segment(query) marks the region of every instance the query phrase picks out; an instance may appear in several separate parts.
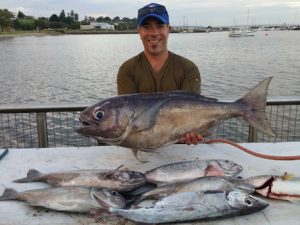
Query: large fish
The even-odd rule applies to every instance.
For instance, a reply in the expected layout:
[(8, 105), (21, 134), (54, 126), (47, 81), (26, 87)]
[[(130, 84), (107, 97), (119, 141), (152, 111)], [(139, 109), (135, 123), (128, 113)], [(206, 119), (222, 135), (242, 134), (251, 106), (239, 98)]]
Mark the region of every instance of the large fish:
[(240, 173), (243, 169), (243, 167), (230, 160), (223, 160), (195, 160), (183, 161), (167, 164), (153, 169), (145, 172), (145, 175), (148, 182), (157, 184), (159, 186), (172, 183), (180, 182), (184, 182), (196, 179), (196, 178), (208, 176), (235, 176)]
[[(261, 210), (267, 207), (268, 203), (260, 199), (243, 192), (232, 191), (228, 193), (224, 192), (190, 192), (176, 193), (146, 206), (143, 206), (144, 202), (142, 202), (140, 207), (138, 204), (136, 208), (126, 209), (119, 209), (111, 207), (108, 209), (112, 215), (118, 215), (133, 221), (144, 223), (156, 224), (157, 223), (170, 223), (195, 220), (208, 219), (223, 217), (235, 216), (253, 213)], [(96, 198), (101, 205), (101, 200)]]
[(206, 176), (208, 177), (201, 177), (191, 181), (187, 182), (174, 183), (155, 188), (143, 194), (136, 199), (136, 202), (140, 202), (141, 200), (148, 199), (159, 199), (163, 197), (171, 195), (175, 193), (181, 192), (206, 191), (227, 191), (225, 192), (234, 191), (242, 191), (251, 194), (255, 192), (255, 188), (250, 184), (245, 183), (244, 181), (238, 178), (232, 177)]
[(68, 171), (58, 172), (43, 174), (38, 171), (34, 169), (28, 171), (26, 178), (20, 179), (13, 181), (17, 183), (22, 183), (40, 181), (46, 182), (55, 187), (60, 186), (75, 186), (98, 187), (102, 187), (121, 192), (124, 191), (128, 191), (136, 188), (146, 183), (146, 178), (144, 174), (139, 172), (134, 171), (120, 170), (82, 170)]
[(92, 210), (96, 210), (103, 207), (100, 206), (94, 198), (95, 196), (102, 201), (107, 205), (111, 207), (122, 208), (125, 206), (125, 199), (117, 192), (102, 188), (96, 188), (74, 187), (59, 187), (53, 188), (40, 189), (24, 191), (19, 193), (12, 189), (6, 189), (1, 197), (0, 195), (0, 201), (11, 200), (16, 200), (28, 202), (27, 203), (32, 206), (38, 206), (58, 211), (74, 212), (81, 213), (88, 213)]
[(194, 131), (206, 137), (212, 130), (224, 120), (234, 117), (240, 117), (256, 128), (267, 134), (274, 136), (275, 135), (267, 120), (265, 111), (267, 88), (272, 78), (266, 78), (250, 91), (242, 98), (234, 102), (219, 102), (215, 99), (209, 98), (189, 92), (179, 91), (160, 93), (137, 94), (125, 95), (109, 98), (89, 107), (80, 113), (80, 117), (81, 127), (77, 129), (77, 132), (94, 138), (105, 143), (131, 148), (136, 157), (138, 151), (150, 151), (176, 142), (188, 132)]

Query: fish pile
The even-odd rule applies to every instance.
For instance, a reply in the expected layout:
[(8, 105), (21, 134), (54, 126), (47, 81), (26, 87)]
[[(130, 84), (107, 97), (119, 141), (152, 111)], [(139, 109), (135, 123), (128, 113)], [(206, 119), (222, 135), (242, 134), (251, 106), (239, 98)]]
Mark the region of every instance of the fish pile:
[[(45, 182), (53, 186), (49, 188), (23, 191), (19, 193), (12, 189), (7, 188), (0, 197), (0, 201), (9, 200), (26, 201), (28, 205), (45, 207), (52, 210), (76, 213), (85, 213), (92, 214), (96, 217), (108, 214), (125, 218), (137, 222), (146, 223), (166, 223), (230, 217), (254, 213), (264, 209), (270, 204), (254, 195), (254, 191), (267, 197), (285, 200), (300, 200), (300, 194), (299, 179), (290, 175), (278, 176), (259, 176), (243, 179), (238, 176), (243, 169), (242, 166), (230, 160), (215, 160), (193, 160), (177, 162), (160, 166), (145, 172), (132, 171), (119, 169), (113, 170), (80, 170), (50, 173), (45, 174), (33, 169), (29, 170), (25, 178), (13, 180), (17, 183), (38, 182)], [(291, 189), (284, 188), (284, 184), (293, 188)], [(285, 195), (280, 195), (276, 192), (283, 193), (286, 189)]]
[[(13, 181), (17, 183), (34, 182), (45, 182), (53, 187), (20, 192), (7, 188), (0, 197), (0, 201), (11, 200), (25, 201), (32, 206), (39, 206), (58, 211), (92, 214), (97, 217), (107, 215), (119, 216), (137, 222), (146, 223), (173, 223), (177, 222), (210, 219), (250, 214), (265, 209), (269, 205), (266, 201), (254, 196), (254, 192), (266, 197), (287, 200), (300, 200), (300, 179), (289, 175), (279, 176), (258, 176), (245, 179), (237, 177), (243, 168), (235, 162), (228, 160), (210, 159), (212, 160), (190, 160), (163, 165), (145, 172), (116, 169), (112, 170), (101, 169), (97, 170), (88, 170), (66, 171), (44, 174), (34, 169), (29, 170), (26, 177)], [(164, 146), (177, 142), (185, 133), (193, 131), (198, 133), (205, 137), (224, 120), (234, 117), (240, 117), (254, 127), (270, 135), (275, 135), (267, 120), (265, 111), (267, 88), (272, 78), (267, 78), (261, 82), (240, 99), (234, 102), (220, 102), (216, 99), (210, 98), (184, 91), (178, 91), (159, 93), (124, 95), (104, 100), (88, 108), (81, 112), (80, 119), (82, 126), (77, 132), (109, 144), (131, 148), (136, 158), (138, 151), (152, 151)]]

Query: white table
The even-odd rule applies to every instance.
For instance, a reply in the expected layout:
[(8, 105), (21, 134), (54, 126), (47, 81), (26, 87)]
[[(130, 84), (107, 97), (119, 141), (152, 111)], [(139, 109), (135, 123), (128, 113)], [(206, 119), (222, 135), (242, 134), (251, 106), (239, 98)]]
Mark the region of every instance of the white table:
[[(9, 188), (13, 188), (18, 191), (49, 187), (46, 183), (13, 183), (10, 181), (25, 177), (28, 170), (34, 168), (44, 173), (67, 170), (84, 169), (115, 169), (121, 165), (124, 165), (123, 169), (126, 168), (143, 172), (161, 165), (189, 159), (230, 159), (245, 167), (240, 176), (246, 177), (264, 174), (281, 175), (285, 172), (293, 173), (296, 176), (300, 176), (300, 161), (275, 161), (257, 158), (247, 154), (231, 146), (224, 144), (212, 144), (210, 145), (200, 144), (196, 146), (174, 145), (162, 149), (157, 153), (142, 153), (141, 158), (151, 161), (147, 163), (142, 163), (136, 160), (129, 149), (111, 146), (85, 147), (77, 148), (73, 147), (69, 147), (38, 149), (10, 149), (9, 153), (0, 162), (0, 193), (1, 195), (5, 187)], [(2, 201), (0, 204), (0, 225), (18, 225), (22, 224), (31, 225), (43, 224), (44, 225), (56, 225), (60, 224), (68, 225), (117, 224), (117, 220), (112, 218), (101, 221), (96, 223), (94, 218), (89, 218), (85, 215), (77, 214), (56, 212), (39, 208), (35, 208), (27, 205), (23, 202), (15, 201)], [(296, 225), (300, 224), (300, 203), (297, 204), (284, 201), (266, 199), (271, 205), (264, 210), (254, 214), (243, 216), (202, 222), (186, 223), (181, 224), (247, 225), (249, 224), (266, 225)], [(261, 153), (277, 155), (300, 155), (300, 142), (287, 142), (283, 143), (246, 143), (242, 145), (246, 147)], [(125, 224), (134, 224), (130, 222)]]

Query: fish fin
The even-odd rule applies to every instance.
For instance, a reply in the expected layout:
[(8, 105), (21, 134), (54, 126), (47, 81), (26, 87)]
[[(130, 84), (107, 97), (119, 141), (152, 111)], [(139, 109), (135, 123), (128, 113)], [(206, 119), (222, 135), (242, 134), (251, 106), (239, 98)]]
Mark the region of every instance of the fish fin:
[(121, 165), (114, 170), (115, 171), (107, 172), (105, 175), (104, 173), (104, 178), (107, 179), (111, 179), (111, 175), (112, 175), (122, 167), (125, 165)]
[(249, 108), (250, 106), (250, 110), (245, 111), (245, 114), (243, 115), (243, 119), (249, 123), (250, 125), (271, 136), (276, 136), (269, 123), (267, 117), (265, 110), (267, 97), (267, 90), (272, 78), (273, 77), (270, 77), (265, 79), (248, 92), (245, 96), (235, 102), (246, 104)]
[(102, 208), (107, 209), (111, 206), (108, 204), (96, 195), (93, 193), (91, 193), (91, 196)]
[(140, 132), (149, 129), (154, 126), (154, 125), (156, 121), (156, 117), (161, 108), (161, 106), (171, 99), (172, 98), (167, 98), (165, 99), (160, 101), (153, 105), (152, 104), (150, 108), (146, 108), (143, 112), (141, 112), (139, 116), (137, 116), (135, 120), (133, 122), (133, 127), (136, 127), (139, 133)]
[(9, 188), (6, 188), (3, 193), (1, 197), (0, 195), (0, 201), (8, 200), (12, 200), (16, 199), (16, 198), (18, 194), (18, 192), (13, 189)]
[(25, 183), (35, 181), (41, 176), (41, 173), (38, 171), (34, 169), (30, 169), (27, 173), (27, 177), (20, 179), (12, 181), (15, 183)]
[(134, 155), (137, 160), (143, 163), (146, 163), (150, 161), (146, 161), (139, 159), (138, 155), (139, 149), (131, 149)]

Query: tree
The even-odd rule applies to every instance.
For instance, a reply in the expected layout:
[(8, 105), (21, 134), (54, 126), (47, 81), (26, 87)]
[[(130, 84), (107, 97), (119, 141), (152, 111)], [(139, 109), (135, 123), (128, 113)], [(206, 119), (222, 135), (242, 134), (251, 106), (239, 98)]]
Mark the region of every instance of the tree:
[(64, 10), (63, 8), (59, 16), (60, 21), (61, 21), (66, 17), (65, 14)]
[(118, 16), (114, 17), (112, 20), (113, 22), (117, 22), (120, 21), (120, 17)]
[(26, 18), (25, 17), (25, 14), (23, 12), (19, 11), (18, 12), (17, 18), (22, 19)]
[(50, 22), (59, 22), (60, 21), (58, 16), (56, 14), (52, 14), (49, 19)]
[(45, 29), (49, 28), (49, 24), (48, 19), (44, 17), (42, 17), (38, 18), (38, 19), (34, 21), (34, 25), (36, 29)]
[(71, 10), (70, 15), (70, 17), (74, 18), (74, 12), (75, 11)]
[(75, 21), (78, 21), (79, 20), (79, 16), (76, 12), (74, 16)]
[(0, 26), (2, 33), (5, 29), (9, 29), (9, 28), (11, 25), (11, 19), (14, 18), (13, 13), (9, 11), (6, 9), (0, 9)]

